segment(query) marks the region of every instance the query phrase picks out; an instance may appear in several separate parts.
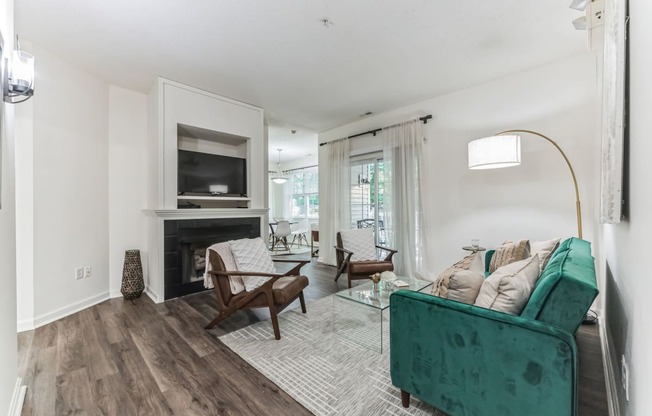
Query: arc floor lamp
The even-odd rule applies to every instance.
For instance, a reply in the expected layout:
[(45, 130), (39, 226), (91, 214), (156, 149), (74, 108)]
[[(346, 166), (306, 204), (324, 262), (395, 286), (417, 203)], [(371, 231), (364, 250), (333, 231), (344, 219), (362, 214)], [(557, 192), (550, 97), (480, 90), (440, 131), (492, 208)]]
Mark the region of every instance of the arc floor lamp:
[(572, 177), (576, 199), (576, 209), (578, 237), (582, 239), (582, 229), (581, 206), (577, 181), (574, 170), (570, 161), (559, 145), (552, 139), (540, 133), (530, 130), (513, 129), (500, 132), (493, 136), (483, 138), (471, 141), (468, 145), (468, 165), (470, 169), (487, 169), (502, 168), (520, 165), (521, 161), (521, 152), (520, 137), (517, 133), (529, 134), (544, 139), (553, 145), (559, 152), (564, 159), (568, 167)]

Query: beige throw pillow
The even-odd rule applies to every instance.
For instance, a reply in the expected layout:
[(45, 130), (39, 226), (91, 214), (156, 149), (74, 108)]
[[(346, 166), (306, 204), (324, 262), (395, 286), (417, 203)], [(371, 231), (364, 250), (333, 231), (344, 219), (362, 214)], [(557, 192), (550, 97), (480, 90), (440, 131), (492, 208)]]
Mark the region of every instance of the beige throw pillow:
[(467, 256), (441, 273), (433, 285), (431, 293), (436, 296), (469, 304), (473, 304), (484, 281), (483, 264), (481, 254), (478, 252)]
[(540, 271), (543, 271), (549, 260), (554, 252), (559, 246), (560, 242), (560, 238), (556, 238), (551, 240), (543, 241), (534, 241), (530, 242), (530, 253), (532, 257), (537, 253), (539, 257)]
[(539, 259), (537, 254), (535, 256), (509, 264), (498, 269), (485, 280), (475, 301), (476, 306), (508, 313), (515, 315), (520, 315), (531, 294), (539, 275)]
[(499, 268), (514, 262), (522, 260), (530, 257), (530, 247), (529, 240), (522, 240), (517, 243), (511, 241), (507, 241), (497, 248), (491, 259), (489, 270), (490, 274)]

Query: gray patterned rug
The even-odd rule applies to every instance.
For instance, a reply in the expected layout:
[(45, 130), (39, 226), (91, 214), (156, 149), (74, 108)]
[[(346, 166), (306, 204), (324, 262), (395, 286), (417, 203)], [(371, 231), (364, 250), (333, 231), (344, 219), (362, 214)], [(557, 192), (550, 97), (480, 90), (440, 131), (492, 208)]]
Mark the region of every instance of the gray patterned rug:
[(307, 305), (308, 314), (302, 314), (298, 308), (281, 314), (279, 318), (282, 340), (275, 341), (270, 321), (259, 322), (218, 338), (226, 345), (305, 407), (316, 415), (416, 415), (445, 416), (444, 414), (412, 397), (410, 408), (405, 409), (401, 406), (400, 391), (391, 384), (389, 368), (389, 349), (384, 347), (382, 355), (364, 348), (334, 333), (332, 329), (333, 303), (332, 296)]

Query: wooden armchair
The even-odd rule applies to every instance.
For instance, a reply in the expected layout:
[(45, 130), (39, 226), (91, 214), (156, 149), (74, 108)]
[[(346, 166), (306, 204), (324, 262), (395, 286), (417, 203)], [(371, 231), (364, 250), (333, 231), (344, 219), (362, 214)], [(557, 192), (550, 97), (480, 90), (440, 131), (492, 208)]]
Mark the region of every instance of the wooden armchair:
[[(303, 293), (303, 289), (308, 286), (308, 278), (300, 274), (300, 269), (310, 260), (272, 260), (278, 263), (298, 263), (292, 269), (285, 273), (248, 272), (235, 270), (227, 270), (225, 263), (220, 254), (210, 248), (207, 251), (207, 273), (212, 280), (219, 310), (219, 315), (204, 328), (210, 329), (237, 311), (242, 309), (261, 308), (265, 307), (269, 309), (276, 340), (281, 339), (277, 314), (298, 298), (300, 301), (302, 312), (307, 313)], [(238, 276), (265, 276), (271, 278), (253, 291), (242, 291), (236, 294), (232, 293), (230, 278)]]
[[(368, 228), (360, 229), (344, 230), (337, 233), (337, 246), (335, 246), (337, 262), (337, 273), (335, 279), (336, 282), (342, 273), (347, 273), (348, 277), (348, 287), (351, 288), (351, 281), (358, 279), (368, 279), (372, 274), (387, 271), (393, 271), (394, 267), (392, 261), (392, 256), (399, 251), (375, 245), (373, 235), (373, 230)], [(379, 260), (375, 251), (378, 249), (388, 252), (385, 258)], [(345, 233), (345, 239), (341, 236)]]

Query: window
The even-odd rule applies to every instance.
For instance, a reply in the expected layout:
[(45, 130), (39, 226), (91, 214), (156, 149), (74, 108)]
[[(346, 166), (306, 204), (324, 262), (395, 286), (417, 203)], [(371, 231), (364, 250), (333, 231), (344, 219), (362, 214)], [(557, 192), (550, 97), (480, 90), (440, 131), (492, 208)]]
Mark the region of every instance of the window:
[(376, 241), (376, 244), (384, 244), (384, 212), (383, 205), (384, 183), (384, 168), (382, 159), (374, 159), (352, 163), (351, 170), (351, 192), (350, 196), (351, 216), (351, 228), (373, 228)]
[(318, 181), (318, 171), (316, 167), (293, 173), (290, 178), (290, 183), (292, 195), (291, 206), (292, 218), (318, 218), (319, 210)]

